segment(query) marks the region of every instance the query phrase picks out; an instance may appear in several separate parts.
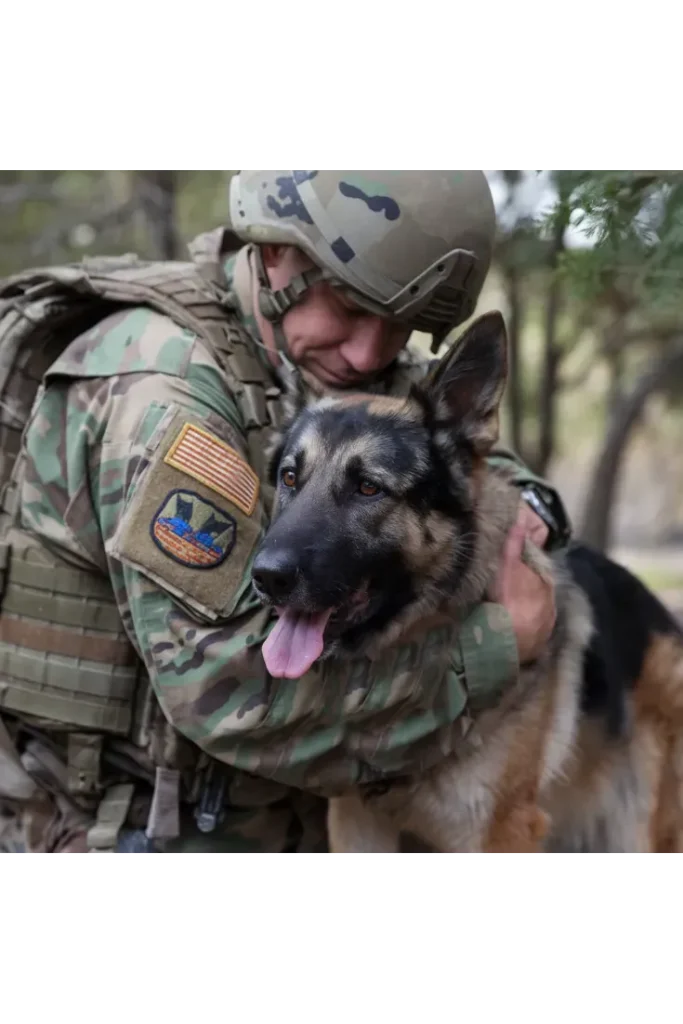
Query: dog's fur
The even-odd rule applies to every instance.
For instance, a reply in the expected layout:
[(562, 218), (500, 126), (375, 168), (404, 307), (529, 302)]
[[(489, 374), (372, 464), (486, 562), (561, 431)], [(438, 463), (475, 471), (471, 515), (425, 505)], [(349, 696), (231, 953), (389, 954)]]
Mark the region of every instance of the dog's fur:
[[(548, 556), (527, 544), (524, 558), (555, 582), (557, 622), (539, 659), (521, 669), (518, 680), (493, 709), (480, 713), (455, 754), (420, 776), (379, 787), (359, 788), (330, 802), (328, 825), (332, 851), (396, 852), (401, 833), (409, 833), (435, 851), (683, 851), (683, 634), (665, 608), (633, 575), (603, 556), (575, 543), (565, 553)], [(485, 458), (497, 440), (499, 407), (507, 375), (507, 344), (502, 317), (492, 313), (476, 321), (428, 379), (405, 399), (357, 394), (323, 399), (300, 411), (280, 438), (273, 459), (276, 498), (273, 523), (256, 558), (255, 571), (272, 550), (287, 550), (295, 560), (297, 585), (284, 602), (311, 613), (335, 606), (322, 657), (378, 653), (439, 612), (458, 622), (488, 593), (519, 504), (519, 492), (506, 474), (490, 467)], [(381, 490), (368, 494), (364, 479)]]

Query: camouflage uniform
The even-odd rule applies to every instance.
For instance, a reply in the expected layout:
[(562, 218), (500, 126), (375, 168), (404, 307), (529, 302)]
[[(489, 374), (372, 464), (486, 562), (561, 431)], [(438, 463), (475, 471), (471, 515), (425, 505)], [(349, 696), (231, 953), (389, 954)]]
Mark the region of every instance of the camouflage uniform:
[[(25, 433), (15, 541), (23, 535), (52, 557), (111, 582), (124, 645), (128, 641), (150, 677), (157, 712), (161, 708), (156, 781), (128, 786), (125, 763), (107, 791), (119, 849), (136, 849), (152, 802), (161, 849), (189, 851), (312, 851), (325, 849), (324, 798), (349, 786), (422, 769), (454, 750), (470, 707), (492, 700), (516, 676), (518, 665), (515, 637), (505, 608), (488, 603), (479, 607), (461, 629), (438, 627), (376, 661), (325, 662), (294, 682), (269, 677), (259, 649), (272, 627), (270, 613), (259, 606), (249, 582), (252, 557), (267, 524), (270, 495), (260, 453), (251, 443), (244, 409), (224, 364), (201, 337), (148, 307), (118, 309), (74, 340), (47, 371)], [(252, 283), (243, 250), (225, 263), (225, 299), (251, 350), (256, 376), (272, 382), (273, 424), (279, 417), (278, 376), (264, 356), (251, 310)], [(71, 799), (61, 817), (60, 834), (51, 847), (45, 836), (51, 819), (42, 794), (28, 819), (39, 835), (32, 848), (68, 848), (81, 849), (84, 827), (93, 828), (93, 806)], [(372, 389), (400, 393), (419, 372), (414, 358), (405, 358), (372, 383)], [(82, 737), (73, 759), (84, 794), (88, 792), (96, 736)], [(518, 462), (517, 480), (522, 484), (537, 479)], [(0, 635), (5, 654), (18, 640), (10, 631)], [(182, 783), (180, 817), (177, 822), (177, 768)]]

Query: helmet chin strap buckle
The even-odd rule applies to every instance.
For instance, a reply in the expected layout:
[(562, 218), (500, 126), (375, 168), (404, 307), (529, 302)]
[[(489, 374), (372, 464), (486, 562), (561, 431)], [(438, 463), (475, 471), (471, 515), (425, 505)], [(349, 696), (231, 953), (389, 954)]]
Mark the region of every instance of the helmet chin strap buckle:
[(287, 312), (302, 299), (311, 286), (319, 282), (325, 276), (323, 271), (318, 268), (312, 268), (292, 278), (290, 282), (285, 288), (278, 290), (271, 289), (263, 267), (263, 273), (259, 275), (259, 294), (258, 299), (260, 312), (269, 322), (275, 322), (282, 319)]
[(284, 367), (290, 374), (295, 373), (296, 369), (289, 356), (289, 350), (283, 324), (284, 315), (292, 308), (296, 301), (292, 300), (281, 291), (275, 292), (268, 287), (261, 285), (259, 289), (258, 298), (259, 309), (262, 315), (271, 325), (277, 353)]
[(285, 378), (285, 385), (288, 389), (297, 391), (300, 387), (302, 382), (301, 374), (299, 369), (289, 356), (289, 351), (286, 337), (280, 320), (272, 323), (273, 332), (277, 353)]
[(294, 277), (284, 289), (276, 290), (271, 288), (263, 260), (262, 252), (257, 246), (253, 250), (258, 284), (258, 305), (260, 313), (272, 326), (277, 353), (285, 369), (290, 376), (298, 375), (299, 372), (289, 355), (288, 345), (282, 322), (287, 312), (300, 301), (310, 287), (325, 277), (324, 271), (316, 267), (308, 270)]
[(283, 292), (275, 292), (268, 288), (260, 287), (258, 297), (259, 309), (263, 317), (271, 323), (281, 320), (287, 311), (291, 308), (291, 304)]

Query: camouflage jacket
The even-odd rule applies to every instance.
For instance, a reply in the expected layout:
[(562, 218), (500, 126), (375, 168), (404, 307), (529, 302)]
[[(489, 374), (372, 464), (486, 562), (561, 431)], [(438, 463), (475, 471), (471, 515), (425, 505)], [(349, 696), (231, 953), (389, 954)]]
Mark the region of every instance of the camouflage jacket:
[[(110, 577), (126, 632), (147, 669), (163, 713), (175, 729), (212, 758), (230, 767), (226, 815), (220, 832), (205, 838), (187, 821), (176, 849), (324, 849), (323, 797), (353, 784), (422, 769), (450, 752), (460, 734), (461, 717), (471, 695), (491, 697), (515, 677), (518, 668), (516, 643), (506, 611), (494, 603), (479, 606), (459, 632), (443, 626), (375, 661), (326, 662), (295, 682), (269, 677), (260, 650), (273, 624), (268, 611), (260, 607), (250, 584), (251, 560), (268, 521), (264, 486), (252, 470), (240, 412), (217, 360), (198, 337), (157, 313), (142, 307), (118, 311), (73, 341), (48, 372), (25, 435), (26, 469), (21, 496), (21, 526), (53, 549)], [(236, 314), (257, 343), (256, 326), (243, 299)], [(536, 479), (523, 465), (517, 464), (518, 482)], [(203, 532), (205, 541), (200, 559), (194, 539)], [(234, 256), (226, 267), (229, 277), (235, 268)], [(180, 520), (187, 536), (173, 528)], [(256, 343), (254, 357), (265, 359)]]

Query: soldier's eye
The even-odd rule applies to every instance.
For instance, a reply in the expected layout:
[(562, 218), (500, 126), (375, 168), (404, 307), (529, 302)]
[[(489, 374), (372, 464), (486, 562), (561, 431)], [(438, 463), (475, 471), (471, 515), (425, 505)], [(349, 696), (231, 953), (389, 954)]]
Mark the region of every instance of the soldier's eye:
[(292, 469), (287, 469), (282, 472), (281, 477), (282, 482), (286, 487), (291, 488), (295, 487), (297, 481), (296, 474)]

